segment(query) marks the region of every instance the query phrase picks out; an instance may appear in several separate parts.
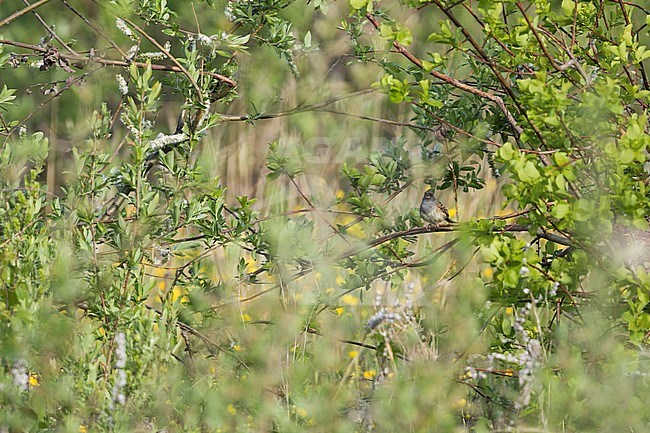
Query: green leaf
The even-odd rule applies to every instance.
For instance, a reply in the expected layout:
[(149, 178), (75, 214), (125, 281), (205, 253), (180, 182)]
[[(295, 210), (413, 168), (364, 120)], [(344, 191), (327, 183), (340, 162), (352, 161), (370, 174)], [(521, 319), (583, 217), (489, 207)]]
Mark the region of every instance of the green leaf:
[(618, 158), (620, 162), (621, 163), (627, 165), (631, 163), (634, 159), (635, 154), (633, 150), (626, 148), (624, 149), (620, 149), (618, 154)]
[(413, 37), (410, 31), (406, 28), (400, 28), (400, 30), (396, 33), (395, 38), (401, 45), (410, 45), (413, 41)]
[(567, 190), (567, 182), (563, 174), (558, 174), (555, 179), (555, 183), (558, 188), (561, 192), (566, 192)]
[(359, 10), (363, 8), (367, 5), (368, 1), (369, 0), (350, 0), (350, 6), (354, 9)]
[(551, 213), (553, 217), (558, 219), (562, 219), (567, 215), (569, 214), (570, 210), (571, 209), (569, 204), (565, 203), (556, 203), (553, 208)]
[(511, 319), (506, 317), (507, 318), (504, 318), (501, 324), (501, 328), (504, 335), (510, 335), (512, 330), (512, 323)]
[(555, 161), (555, 163), (559, 166), (564, 166), (569, 164), (570, 160), (565, 152), (556, 152), (553, 157)]
[(509, 161), (512, 160), (515, 154), (515, 150), (512, 144), (508, 142), (503, 145), (498, 151), (498, 155), (501, 159), (505, 161)]
[(541, 175), (532, 161), (526, 161), (522, 169), (519, 170), (517, 174), (522, 181), (526, 182), (530, 182), (538, 179)]
[(565, 15), (569, 17), (572, 17), (576, 6), (576, 4), (574, 0), (563, 0), (561, 4), (562, 9)]
[(502, 258), (498, 250), (496, 245), (493, 244), (488, 247), (483, 247), (481, 250), (482, 255), (485, 262), (494, 264), (498, 262)]
[(0, 105), (4, 104), (7, 105), (15, 105), (15, 104), (9, 102), (16, 98), (15, 94), (16, 90), (14, 89), (8, 89), (6, 85), (7, 84), (5, 84), (0, 92)]
[(423, 68), (426, 72), (430, 72), (434, 69), (436, 65), (433, 63), (426, 60), (422, 60), (422, 64)]
[(382, 23), (379, 28), (380, 34), (384, 37), (388, 39), (393, 37), (394, 33), (392, 26), (390, 24)]
[(511, 268), (506, 271), (503, 277), (503, 281), (504, 285), (514, 288), (518, 286), (519, 280), (519, 274), (518, 270), (514, 269)]

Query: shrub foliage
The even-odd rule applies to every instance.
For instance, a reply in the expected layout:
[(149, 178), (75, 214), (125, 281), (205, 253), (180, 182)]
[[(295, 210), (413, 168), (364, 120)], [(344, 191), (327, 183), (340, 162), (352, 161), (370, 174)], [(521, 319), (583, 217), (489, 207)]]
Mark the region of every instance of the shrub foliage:
[[(43, 0), (1, 5), (0, 62), (5, 79), (0, 94), (0, 316), (0, 431), (350, 431), (643, 431), (648, 424), (650, 307), (649, 148), (649, 11), (642, 1), (429, 1), (417, 2), (241, 0), (188, 2), (159, 0), (84, 2)], [(417, 211), (424, 189), (431, 187), (459, 223), (428, 226)], [(240, 172), (238, 163), (254, 167), (250, 173)]]

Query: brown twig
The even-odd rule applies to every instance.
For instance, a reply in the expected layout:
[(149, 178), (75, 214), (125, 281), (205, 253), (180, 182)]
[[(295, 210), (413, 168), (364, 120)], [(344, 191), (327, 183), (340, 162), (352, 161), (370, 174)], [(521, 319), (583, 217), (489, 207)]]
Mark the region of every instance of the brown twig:
[[(307, 203), (312, 209), (315, 208), (313, 203), (304, 193), (292, 175), (287, 175), (300, 195)], [(341, 233), (337, 228), (324, 217), (320, 213), (316, 212), (316, 215), (320, 218), (331, 228), (333, 232), (337, 235), (349, 246), (350, 246), (349, 242)]]
[(318, 111), (323, 108), (343, 100), (375, 92), (375, 89), (363, 89), (363, 90), (351, 93), (346, 95), (334, 97), (330, 99), (314, 104), (308, 105), (299, 105), (291, 109), (274, 113), (261, 113), (252, 115), (248, 114), (238, 115), (219, 114), (219, 122), (239, 122), (237, 121), (251, 122), (257, 120), (263, 120), (279, 118), (310, 111)]
[[(514, 117), (507, 108), (502, 98), (498, 96), (488, 93), (466, 84), (452, 77), (432, 69), (429, 74), (459, 89), (476, 95), (482, 98), (487, 99), (495, 103), (500, 109), (515, 132), (518, 137), (524, 131), (518, 124)], [(412, 63), (420, 68), (424, 69), (422, 61), (401, 45), (398, 41), (394, 40), (393, 45), (395, 49)], [(380, 26), (375, 17), (370, 14), (366, 14), (366, 17), (378, 31)]]
[[(454, 225), (444, 225), (442, 226), (434, 226), (418, 227), (388, 234), (372, 240), (361, 246), (349, 249), (335, 258), (329, 260), (326, 262), (335, 262), (343, 260), (358, 254), (362, 252), (376, 247), (393, 239), (402, 237), (411, 236), (429, 233), (450, 232), (458, 231), (458, 227)], [(540, 228), (535, 235), (555, 243), (567, 246), (572, 246), (573, 242), (569, 239), (562, 236), (544, 232)], [(514, 224), (510, 224), (499, 230), (500, 233), (511, 232), (529, 232), (531, 227), (526, 225)], [(242, 303), (251, 301), (263, 295), (277, 290), (281, 284), (276, 284), (271, 287), (263, 290), (248, 297), (239, 299), (238, 302)], [(299, 271), (284, 281), (283, 284), (294, 281), (313, 271), (316, 268), (313, 266)], [(457, 242), (458, 238), (442, 246), (447, 248)], [(413, 264), (405, 264), (404, 267), (413, 267)]]
[(12, 128), (7, 135), (6, 140), (8, 140), (14, 132), (23, 125), (44, 107), (48, 104), (53, 100), (58, 97), (63, 93), (68, 90), (74, 85), (82, 81), (89, 75), (102, 68), (100, 66), (94, 70), (85, 73), (73, 79), (66, 83), (65, 87), (52, 94), (51, 96), (39, 104), (39, 106)]
[(541, 37), (537, 31), (536, 27), (532, 23), (520, 1), (517, 1), (515, 4), (522, 14), (529, 28), (532, 32), (539, 45), (543, 52), (545, 57), (548, 59), (552, 67), (558, 71), (562, 71), (551, 54), (549, 52)]
[[(32, 12), (37, 19), (53, 38), (70, 53), (73, 55), (78, 56), (79, 54), (64, 42), (42, 18), (34, 9)], [(29, 0), (23, 0), (26, 5), (30, 6)]]
[(125, 18), (121, 18), (131, 26), (154, 45), (158, 49), (167, 56), (186, 77), (190, 82), (194, 88), (198, 97), (200, 102), (203, 104), (204, 99), (203, 97), (203, 93), (201, 89), (196, 81), (185, 67), (164, 47), (154, 38), (134, 23), (129, 20)]
[(0, 28), (8, 24), (14, 20), (36, 9), (44, 4), (49, 2), (51, 0), (40, 0), (32, 4), (27, 7), (20, 10), (14, 13), (8, 17), (0, 21)]
[[(639, 64), (641, 72), (642, 79), (644, 83), (644, 86), (646, 90), (650, 89), (650, 86), (643, 62), (639, 62)], [(619, 4), (627, 25), (631, 25), (631, 21), (627, 12), (625, 8), (623, 0), (618, 0), (618, 4)]]
[[(110, 66), (128, 67), (132, 64), (139, 68), (143, 68), (147, 67), (147, 63), (131, 61), (133, 62), (105, 59), (92, 56), (75, 56), (68, 54), (58, 53), (58, 57), (68, 60), (91, 62), (103, 65)], [(0, 44), (13, 46), (42, 53), (46, 53), (48, 49), (34, 45), (8, 40), (0, 39)], [(206, 75), (235, 87), (237, 86), (237, 83), (231, 79), (218, 73), (201, 71), (201, 75)], [(152, 64), (151, 67), (154, 70), (180, 73), (184, 72), (175, 65), (168, 65)]]
[(61, 0), (63, 4), (82, 20), (91, 28), (104, 39), (126, 60), (127, 56), (125, 52), (110, 38), (100, 29), (87, 19), (78, 11), (74, 7), (69, 4), (67, 0)]
[[(213, 348), (225, 354), (232, 356), (243, 367), (250, 372), (250, 369), (244, 361), (231, 350), (227, 350), (217, 343), (213, 341), (207, 336), (191, 326), (176, 318), (175, 324), (183, 331), (195, 336), (204, 342), (208, 348), (209, 351), (214, 354), (214, 351), (209, 348)], [(149, 305), (145, 304), (145, 307), (149, 310), (154, 312), (163, 318), (163, 313), (157, 309)]]
[[(498, 71), (495, 64), (483, 49), (449, 9), (444, 7), (440, 0), (432, 0), (454, 24), (458, 28), (459, 28), (465, 37), (474, 48), (484, 59), (488, 66), (503, 88), (508, 94), (519, 111), (524, 117), (542, 145), (548, 148), (545, 137), (535, 123), (530, 119), (524, 106), (521, 105), (516, 94), (510, 85)], [(543, 155), (539, 155), (540, 160), (547, 166), (551, 164), (549, 159)], [(519, 133), (515, 136), (518, 140)], [(504, 107), (506, 105), (501, 101)]]

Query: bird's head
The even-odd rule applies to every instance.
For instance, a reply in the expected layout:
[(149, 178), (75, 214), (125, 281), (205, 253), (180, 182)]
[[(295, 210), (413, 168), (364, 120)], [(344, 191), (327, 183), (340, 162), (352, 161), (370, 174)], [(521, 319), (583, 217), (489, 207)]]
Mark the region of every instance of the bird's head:
[(433, 190), (427, 190), (424, 195), (424, 200), (435, 200), (435, 199), (434, 195)]

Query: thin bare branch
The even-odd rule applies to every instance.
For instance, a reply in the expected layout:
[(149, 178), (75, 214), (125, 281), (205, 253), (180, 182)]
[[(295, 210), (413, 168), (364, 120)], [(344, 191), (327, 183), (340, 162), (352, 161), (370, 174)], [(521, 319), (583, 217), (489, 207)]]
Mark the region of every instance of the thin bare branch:
[[(476, 95), (482, 98), (487, 99), (495, 103), (500, 109), (515, 132), (518, 137), (524, 131), (518, 124), (514, 117), (507, 108), (502, 98), (498, 96), (485, 92), (464, 83), (452, 77), (432, 69), (429, 73), (436, 78), (441, 80), (459, 89)], [(394, 40), (393, 45), (395, 49), (412, 63), (420, 68), (424, 69), (422, 61), (401, 45), (398, 41)], [(378, 31), (380, 26), (375, 17), (370, 14), (366, 14), (366, 17)]]
[(201, 103), (204, 101), (203, 92), (199, 86), (196, 81), (185, 67), (164, 47), (154, 38), (134, 23), (129, 20), (125, 18), (121, 18), (131, 26), (154, 45), (158, 49), (168, 57), (176, 66), (187, 78), (190, 82), (194, 88), (198, 98)]
[[(79, 54), (75, 51), (62, 40), (54, 31), (42, 18), (34, 9), (32, 12), (37, 19), (53, 38), (70, 53), (73, 55), (78, 56)], [(30, 6), (29, 0), (23, 0), (26, 5)]]
[(61, 0), (64, 5), (82, 20), (91, 28), (104, 39), (119, 53), (122, 58), (126, 59), (127, 57), (126, 53), (110, 38), (100, 29), (87, 19), (78, 11), (71, 5), (69, 4), (67, 0)]
[[(145, 68), (148, 64), (141, 62), (132, 62), (106, 59), (94, 56), (75, 56), (62, 53), (58, 53), (59, 58), (76, 61), (81, 61), (91, 63), (95, 63), (108, 66), (128, 67), (132, 64), (140, 68)], [(0, 44), (8, 45), (30, 50), (35, 52), (46, 53), (49, 49), (35, 45), (3, 39), (0, 39)], [(236, 82), (227, 77), (217, 73), (201, 71), (201, 75), (206, 75), (235, 87), (238, 86)], [(181, 69), (174, 65), (168, 65), (152, 64), (151, 66), (152, 70), (183, 73)]]
[(20, 10), (14, 13), (8, 17), (0, 21), (0, 28), (8, 24), (14, 20), (36, 9), (44, 4), (48, 3), (51, 0), (40, 0), (32, 4), (27, 7)]

